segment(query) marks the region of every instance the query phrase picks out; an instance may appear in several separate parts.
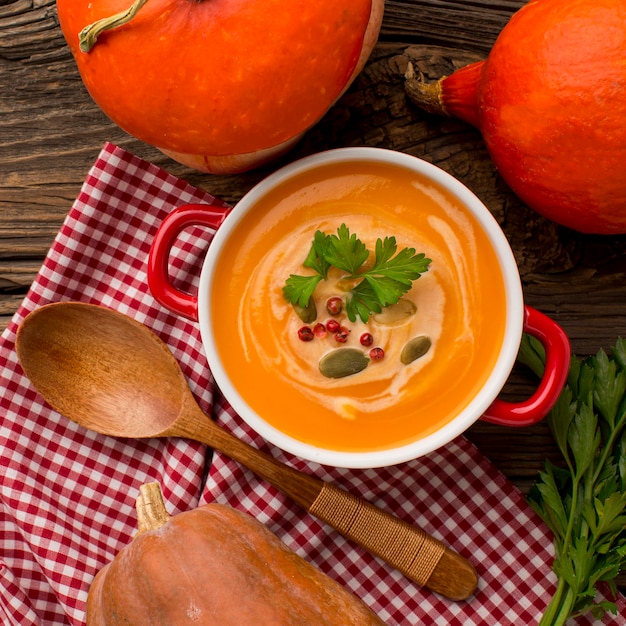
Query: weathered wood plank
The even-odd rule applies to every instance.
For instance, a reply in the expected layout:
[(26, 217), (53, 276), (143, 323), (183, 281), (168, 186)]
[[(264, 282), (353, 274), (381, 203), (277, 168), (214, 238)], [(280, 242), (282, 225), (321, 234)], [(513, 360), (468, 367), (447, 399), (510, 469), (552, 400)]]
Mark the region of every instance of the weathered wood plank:
[[(356, 145), (378, 146), (407, 152), (433, 162), (460, 179), (481, 198), (497, 218), (510, 241), (520, 268), (527, 303), (545, 311), (565, 327), (578, 354), (589, 354), (612, 345), (618, 335), (626, 335), (626, 237), (588, 237), (558, 227), (530, 211), (506, 187), (493, 166), (478, 131), (458, 121), (431, 117), (412, 106), (405, 97), (403, 75), (409, 59), (429, 79), (435, 79), (470, 61), (485, 57), (503, 26), (525, 0), (388, 0), (380, 41), (366, 69), (346, 95), (304, 139), (287, 160), (332, 147)], [(59, 28), (54, 0), (0, 0), (0, 330), (4, 329), (35, 276), (90, 167), (105, 141), (111, 141), (230, 202), (236, 202), (251, 186), (282, 163), (276, 163), (261, 170), (237, 176), (207, 176), (188, 170), (120, 130), (96, 107), (85, 90)], [(546, 458), (555, 458), (555, 449), (545, 425), (513, 431), (479, 423), (470, 430), (469, 437), (519, 487), (526, 491)], [(526, 377), (516, 373), (504, 392), (507, 397), (521, 397), (533, 387)]]

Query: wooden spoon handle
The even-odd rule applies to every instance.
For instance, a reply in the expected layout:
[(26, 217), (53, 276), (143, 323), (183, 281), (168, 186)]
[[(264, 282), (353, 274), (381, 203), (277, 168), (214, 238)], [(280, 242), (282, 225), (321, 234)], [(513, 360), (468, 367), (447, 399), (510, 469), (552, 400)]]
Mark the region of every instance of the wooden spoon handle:
[(388, 513), (368, 502), (329, 483), (325, 483), (309, 511), (347, 537), (396, 568), (413, 581), (454, 600), (465, 600), (475, 591), (478, 581), (476, 571), (468, 561), (422, 530)]
[[(203, 429), (206, 433), (205, 442), (224, 453), (266, 480), (314, 515), (348, 538), (396, 568), (416, 583), (453, 600), (462, 600), (467, 598), (475, 591), (478, 581), (475, 569), (468, 561), (420, 529), (396, 517), (334, 485), (298, 471), (238, 439), (212, 422), (205, 420)], [(196, 426), (195, 439), (200, 434)]]

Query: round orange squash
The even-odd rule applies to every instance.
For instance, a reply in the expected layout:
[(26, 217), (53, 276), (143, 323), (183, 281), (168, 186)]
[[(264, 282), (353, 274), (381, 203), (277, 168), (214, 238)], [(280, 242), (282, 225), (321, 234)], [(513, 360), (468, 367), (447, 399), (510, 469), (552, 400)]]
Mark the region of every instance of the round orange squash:
[(224, 505), (210, 504), (170, 517), (166, 512), (158, 482), (141, 486), (137, 504), (139, 531), (131, 543), (97, 574), (89, 591), (87, 603), (87, 626), (131, 625), (136, 626), (174, 626), (191, 625), (240, 626), (250, 624), (292, 626), (315, 624), (330, 626), (383, 626), (383, 622), (361, 601), (331, 578), (293, 552), (264, 526), (253, 518)]
[(531, 208), (558, 223), (584, 233), (609, 234), (626, 234), (626, 2), (622, 0), (533, 0), (516, 12), (500, 34), (486, 60), (469, 65), (434, 83), (426, 84), (413, 79), (407, 80), (407, 91), (410, 98), (429, 110), (458, 117), (479, 127), (491, 157), (503, 178), (514, 192)]
[[(136, 0), (136, 13), (114, 24), (100, 23), (129, 9), (133, 0), (56, 0), (60, 24), (88, 92), (103, 111), (124, 130), (187, 165), (203, 171), (221, 173), (248, 170), (288, 151), (309, 127), (315, 124), (344, 92), (363, 67), (379, 36), (384, 0), (162, 0)], [(96, 39), (83, 38), (85, 52), (81, 48), (81, 31), (87, 27)]]

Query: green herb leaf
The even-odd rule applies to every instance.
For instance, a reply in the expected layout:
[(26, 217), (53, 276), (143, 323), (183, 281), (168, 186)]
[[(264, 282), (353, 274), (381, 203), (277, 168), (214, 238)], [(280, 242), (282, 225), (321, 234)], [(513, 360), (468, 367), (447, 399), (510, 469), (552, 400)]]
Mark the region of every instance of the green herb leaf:
[(371, 313), (378, 313), (382, 311), (382, 307), (379, 295), (376, 292), (374, 287), (370, 281), (364, 280), (351, 290), (346, 300), (346, 313), (350, 321), (354, 322), (359, 317), (366, 322)]
[(406, 285), (410, 288), (412, 281), (417, 279), (423, 272), (427, 271), (430, 260), (426, 258), (423, 253), (417, 254), (414, 248), (405, 248), (395, 255), (397, 246), (395, 237), (388, 237), (383, 240), (378, 239), (375, 248), (375, 263), (373, 268), (366, 273), (368, 274), (383, 277), (389, 280)]
[(592, 408), (589, 404), (582, 404), (570, 424), (567, 440), (574, 457), (575, 465), (574, 480), (580, 480), (585, 472), (588, 470), (596, 455), (597, 450), (600, 444), (600, 433), (597, 428), (598, 422), (597, 417)]
[(626, 437), (623, 436), (619, 442), (617, 446), (615, 457), (617, 458), (617, 466), (620, 483), (619, 487), (622, 491), (626, 491)]
[(537, 377), (542, 378), (545, 367), (545, 363), (546, 357), (544, 348), (540, 341), (525, 332), (522, 336), (520, 347), (517, 358), (518, 362), (529, 368)]
[(321, 231), (317, 230), (315, 234), (311, 247), (303, 265), (312, 269), (322, 278), (326, 278), (331, 265), (327, 259), (328, 253), (331, 243), (330, 238)]
[[(609, 601), (597, 602), (595, 598), (597, 582), (606, 581), (615, 592), (615, 578), (626, 565), (626, 342), (620, 338), (608, 357), (601, 349), (595, 356), (583, 360), (572, 357), (567, 386), (548, 417), (551, 430), (568, 468), (560, 469), (548, 462), (528, 494), (528, 501), (554, 533), (555, 557), (553, 568), (559, 579), (558, 589), (540, 621), (540, 626), (563, 626), (569, 617), (589, 611), (598, 619), (607, 611), (617, 612), (616, 604)], [(523, 340), (520, 349), (520, 362), (531, 364), (535, 372), (543, 371), (538, 359), (546, 361), (530, 340)]]
[(620, 337), (612, 349), (611, 354), (612, 358), (618, 363), (622, 371), (626, 371), (626, 339)]
[(606, 534), (611, 534), (622, 531), (626, 526), (626, 493), (614, 492), (603, 501), (596, 499), (594, 503), (595, 520), (590, 521), (590, 527), (595, 536), (599, 536)]
[(547, 460), (545, 467), (545, 471), (540, 473), (540, 479), (529, 492), (528, 499), (531, 506), (544, 520), (554, 534), (556, 539), (564, 539), (562, 529), (567, 527), (567, 512), (561, 494), (569, 478), (569, 473), (555, 466)]
[(318, 284), (324, 278), (321, 275), (303, 276), (292, 274), (287, 280), (283, 290), (283, 295), (288, 302), (292, 303), (304, 308), (308, 305), (309, 300)]
[(417, 254), (414, 248), (405, 248), (397, 252), (397, 243), (395, 237), (378, 238), (375, 245), (373, 266), (367, 268), (366, 263), (370, 256), (370, 252), (362, 241), (343, 224), (337, 230), (337, 234), (327, 235), (318, 230), (315, 234), (311, 248), (303, 264), (317, 273), (312, 276), (291, 275), (283, 288), (283, 295), (288, 302), (306, 307), (320, 281), (328, 278), (328, 272), (332, 266), (345, 273), (344, 278), (356, 281), (355, 285), (346, 297), (346, 314), (351, 321), (356, 321), (357, 317), (366, 323), (371, 314), (381, 312), (383, 308), (396, 303), (411, 287), (414, 281), (427, 271), (431, 262), (423, 253)]
[(576, 405), (572, 400), (572, 393), (570, 389), (566, 387), (561, 394), (547, 419), (550, 429), (562, 455), (571, 469), (572, 465), (572, 460), (569, 453), (568, 440), (569, 427), (575, 415), (576, 409)]
[(326, 254), (326, 259), (329, 264), (348, 273), (348, 275), (352, 276), (356, 275), (359, 269), (369, 256), (369, 252), (364, 244), (355, 234), (351, 234), (346, 225), (342, 224), (337, 231), (337, 235), (332, 235), (328, 236), (329, 244)]
[(616, 362), (609, 359), (605, 352), (601, 350), (596, 356), (594, 363), (596, 383), (594, 387), (594, 404), (611, 427), (615, 427), (615, 423), (626, 389), (626, 376), (623, 371), (617, 372), (617, 366)]

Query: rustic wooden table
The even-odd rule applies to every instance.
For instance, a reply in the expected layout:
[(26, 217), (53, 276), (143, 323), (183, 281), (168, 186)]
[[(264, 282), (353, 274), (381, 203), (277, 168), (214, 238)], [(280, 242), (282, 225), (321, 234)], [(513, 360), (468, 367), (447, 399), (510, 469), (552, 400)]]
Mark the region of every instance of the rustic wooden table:
[[(427, 78), (435, 79), (468, 62), (485, 57), (510, 16), (525, 3), (521, 0), (407, 0), (387, 1), (380, 41), (362, 75), (341, 100), (288, 157), (288, 161), (327, 148), (364, 145), (389, 148), (419, 156), (452, 173), (474, 191), (492, 211), (508, 236), (520, 267), (526, 302), (549, 315), (566, 329), (576, 354), (587, 355), (614, 344), (616, 337), (626, 335), (625, 237), (584, 236), (557, 226), (528, 209), (510, 191), (495, 171), (478, 131), (461, 122), (431, 116), (412, 106), (405, 96), (403, 74), (410, 58)], [(199, 174), (169, 160), (158, 151), (125, 134), (105, 117), (87, 95), (59, 28), (54, 0), (0, 0), (0, 331), (7, 324), (35, 276), (87, 172), (105, 141), (113, 142), (233, 204), (253, 185), (281, 163), (240, 176), (215, 176)], [(479, 423), (467, 435), (521, 489), (526, 492), (546, 458), (558, 458), (546, 424), (515, 430)], [(503, 396), (516, 399), (532, 391), (531, 378), (516, 370)]]

